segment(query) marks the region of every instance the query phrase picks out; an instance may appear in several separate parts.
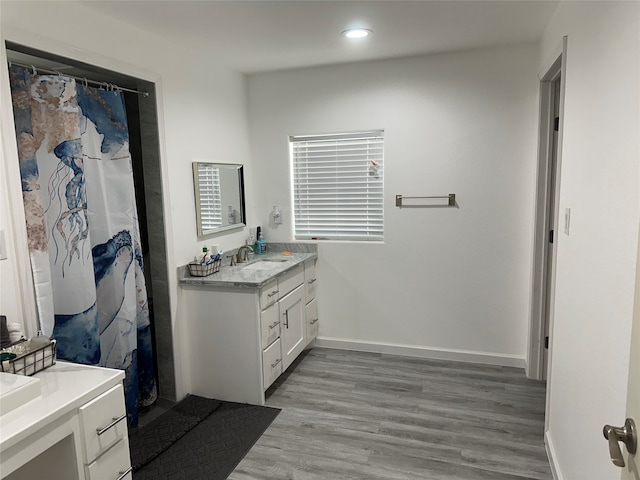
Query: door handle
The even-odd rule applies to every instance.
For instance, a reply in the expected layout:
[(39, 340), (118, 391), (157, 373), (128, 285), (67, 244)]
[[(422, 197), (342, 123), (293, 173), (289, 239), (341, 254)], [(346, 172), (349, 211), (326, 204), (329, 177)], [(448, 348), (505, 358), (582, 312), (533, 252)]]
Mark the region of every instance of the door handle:
[(98, 436), (102, 435), (104, 433), (113, 427), (118, 423), (126, 418), (126, 413), (123, 413), (121, 416), (117, 417), (112, 417), (112, 422), (106, 426), (101, 428), (97, 428), (96, 431)]
[(623, 427), (614, 427), (610, 425), (605, 425), (603, 429), (604, 437), (608, 440), (610, 457), (614, 465), (621, 467), (625, 467), (625, 464), (619, 444), (619, 442), (624, 443), (629, 453), (634, 454), (637, 449), (638, 438), (636, 426), (634, 420), (630, 418), (627, 418)]

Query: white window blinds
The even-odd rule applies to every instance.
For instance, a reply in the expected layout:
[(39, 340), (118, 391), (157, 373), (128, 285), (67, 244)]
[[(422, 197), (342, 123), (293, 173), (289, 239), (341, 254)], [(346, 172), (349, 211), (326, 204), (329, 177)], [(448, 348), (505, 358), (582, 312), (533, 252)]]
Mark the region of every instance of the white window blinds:
[(290, 137), (293, 179), (294, 239), (365, 240), (383, 240), (383, 131), (371, 131), (359, 133)]
[(222, 211), (220, 187), (220, 176), (219, 169), (205, 163), (198, 163), (197, 172), (198, 170), (198, 187), (200, 206), (200, 218), (203, 232), (205, 231), (222, 226)]

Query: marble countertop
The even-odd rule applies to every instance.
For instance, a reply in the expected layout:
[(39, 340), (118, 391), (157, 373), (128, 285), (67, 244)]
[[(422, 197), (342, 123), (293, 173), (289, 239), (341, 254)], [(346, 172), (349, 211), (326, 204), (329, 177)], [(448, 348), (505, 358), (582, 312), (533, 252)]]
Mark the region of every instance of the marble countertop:
[[(280, 252), (269, 252), (262, 255), (249, 254), (249, 262), (229, 267), (229, 259), (223, 257), (223, 265), (217, 273), (204, 277), (197, 277), (191, 276), (186, 265), (179, 268), (178, 277), (178, 283), (182, 286), (201, 286), (219, 288), (259, 288), (281, 275), (306, 262), (317, 258), (317, 252), (293, 252), (289, 255), (285, 255)], [(260, 261), (259, 269), (254, 268), (258, 265), (246, 268)]]

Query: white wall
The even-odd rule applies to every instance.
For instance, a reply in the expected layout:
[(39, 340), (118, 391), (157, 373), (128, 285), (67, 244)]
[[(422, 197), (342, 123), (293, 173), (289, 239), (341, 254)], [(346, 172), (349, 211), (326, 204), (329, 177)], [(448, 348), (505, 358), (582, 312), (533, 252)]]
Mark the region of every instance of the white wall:
[(563, 35), (568, 35), (566, 63), (566, 84), (562, 154), (560, 213), (571, 207), (571, 235), (558, 234), (554, 327), (551, 333), (552, 357), (549, 386), (547, 443), (559, 478), (567, 480), (603, 480), (620, 478), (620, 470), (611, 464), (602, 431), (603, 424), (623, 425), (624, 417), (638, 236), (640, 153), (640, 4), (636, 2), (563, 2), (550, 23), (541, 42), (540, 73), (544, 73), (554, 59)]
[[(258, 220), (265, 227), (274, 204), (282, 208), (284, 225), (264, 230), (267, 242), (292, 240), (288, 135), (344, 132), (377, 129), (385, 129), (385, 239), (383, 244), (343, 243), (321, 243), (319, 249), (319, 286), (320, 334), (325, 344), (394, 351), (417, 355), (450, 357), (509, 364), (524, 365), (527, 333), (534, 187), (535, 182), (538, 85), (536, 74), (536, 45), (519, 46), (344, 65), (255, 74), (249, 77), (249, 113), (256, 196), (259, 200)], [(444, 195), (455, 192), (460, 208), (430, 209), (396, 209), (395, 195)]]
[[(7, 260), (0, 260), (0, 314), (5, 315), (9, 323), (18, 322), (22, 322), (22, 316), (21, 305), (19, 296), (20, 292), (17, 288), (19, 281), (17, 274), (16, 258), (13, 237), (12, 221), (10, 216), (11, 212), (9, 205), (9, 193), (6, 187), (6, 176), (4, 169), (0, 169), (0, 230), (4, 231), (5, 251), (7, 255)], [(0, 152), (3, 148), (2, 137), (0, 132)]]
[[(187, 263), (205, 245), (220, 244), (223, 249), (229, 249), (242, 243), (247, 233), (242, 231), (198, 242), (196, 234), (193, 184), (191, 162), (196, 159), (245, 164), (245, 183), (248, 193), (248, 206), (252, 204), (251, 188), (252, 176), (248, 145), (244, 77), (221, 67), (216, 59), (209, 56), (206, 47), (186, 44), (181, 39), (153, 37), (129, 25), (112, 20), (77, 2), (0, 2), (1, 30), (4, 39), (151, 81), (157, 82), (164, 192), (170, 294), (172, 302), (173, 331), (175, 342), (174, 356), (176, 363), (178, 397), (189, 391), (189, 385), (183, 383), (188, 365), (184, 363), (184, 348), (180, 343), (183, 311), (176, 276), (176, 267)], [(17, 212), (22, 208), (16, 167), (15, 140), (11, 140), (14, 148), (5, 149), (9, 154), (0, 161), (0, 169), (15, 173), (9, 181), (18, 182), (18, 193), (10, 199), (10, 208)], [(2, 75), (3, 96), (0, 102), (3, 118), (12, 118), (6, 75)], [(2, 122), (4, 141), (15, 135), (9, 122)], [(28, 262), (23, 244), (22, 262)], [(18, 222), (14, 229), (25, 228)]]

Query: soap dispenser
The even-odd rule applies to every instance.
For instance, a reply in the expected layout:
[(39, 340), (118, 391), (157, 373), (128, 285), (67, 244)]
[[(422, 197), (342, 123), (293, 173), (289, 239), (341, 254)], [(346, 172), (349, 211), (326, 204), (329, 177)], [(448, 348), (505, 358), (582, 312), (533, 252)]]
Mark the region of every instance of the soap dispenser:
[(277, 206), (274, 206), (272, 211), (273, 223), (276, 225), (281, 225), (282, 223), (282, 216), (280, 211)]

